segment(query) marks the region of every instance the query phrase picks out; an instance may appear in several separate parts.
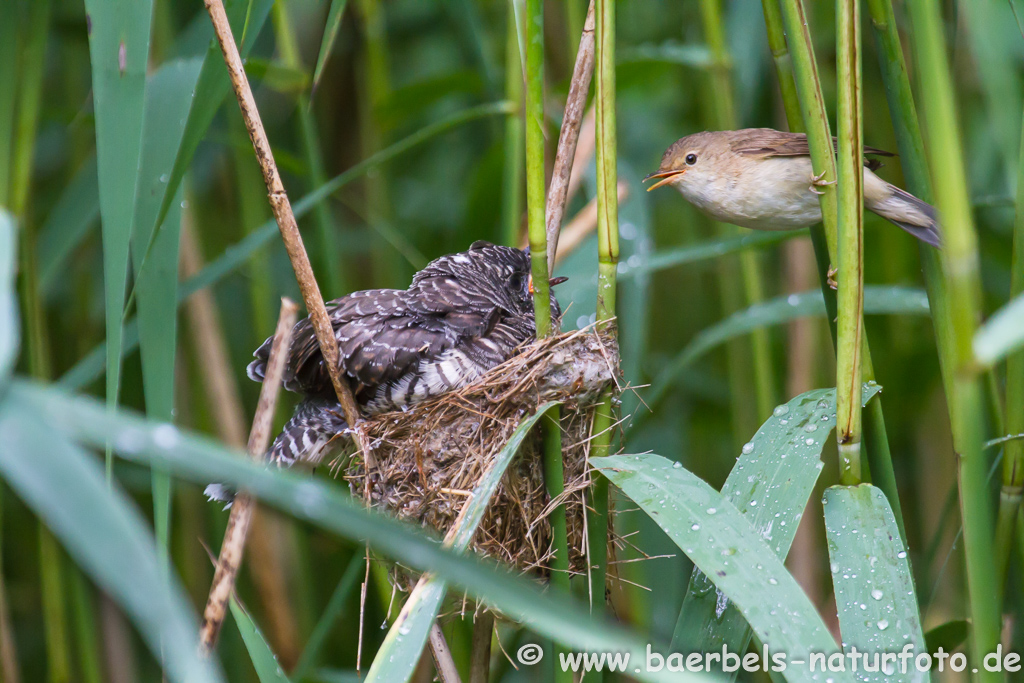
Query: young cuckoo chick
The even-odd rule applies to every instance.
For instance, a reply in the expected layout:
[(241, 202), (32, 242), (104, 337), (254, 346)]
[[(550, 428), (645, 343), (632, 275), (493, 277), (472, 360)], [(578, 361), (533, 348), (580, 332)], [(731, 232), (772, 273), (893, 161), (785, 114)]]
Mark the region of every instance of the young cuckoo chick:
[[(326, 304), (339, 347), (339, 366), (364, 414), (373, 414), (405, 407), (466, 385), (514, 355), (519, 344), (536, 336), (529, 252), (478, 240), (467, 251), (440, 257), (415, 274), (408, 290), (369, 290), (356, 292)], [(295, 325), (284, 376), (284, 387), (305, 397), (270, 449), (268, 459), (283, 466), (299, 461), (320, 462), (331, 440), (348, 429), (308, 317)], [(263, 380), (272, 341), (271, 337), (258, 348), (246, 372), (257, 383)], [(552, 291), (551, 310), (556, 324), (561, 312)], [(553, 286), (566, 278), (552, 278)]]

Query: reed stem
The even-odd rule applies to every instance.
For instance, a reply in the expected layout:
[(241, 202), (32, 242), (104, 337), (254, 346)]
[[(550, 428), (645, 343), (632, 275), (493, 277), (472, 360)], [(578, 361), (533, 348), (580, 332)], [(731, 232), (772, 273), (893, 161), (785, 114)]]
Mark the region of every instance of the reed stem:
[[(803, 126), (807, 133), (814, 173), (827, 182), (835, 179), (836, 168), (829, 125), (804, 7), (801, 0), (780, 0), (783, 25), (793, 63), (797, 93), (803, 118)], [(887, 497), (901, 534), (905, 540), (905, 530), (880, 398), (876, 397), (867, 406), (863, 426), (864, 439), (863, 443), (874, 482)], [(831, 321), (837, 314), (836, 293), (828, 286), (825, 276), (831, 263), (837, 263), (837, 200), (833, 184), (821, 187), (822, 224), (810, 227), (827, 314)], [(867, 383), (875, 379), (870, 349), (864, 335), (861, 353), (861, 380)], [(769, 12), (765, 12), (766, 22), (771, 23), (779, 18)], [(833, 341), (837, 342), (837, 329), (830, 324)], [(776, 26), (769, 29), (769, 33), (782, 31)], [(795, 107), (787, 106), (787, 111)]]
[(522, 228), (522, 183), (524, 158), (523, 135), (523, 65), (519, 39), (519, 28), (514, 3), (508, 2), (507, 34), (505, 62), (505, 98), (512, 106), (505, 123), (502, 210), (503, 244), (513, 246), (520, 244)]
[(527, 0), (525, 23), (526, 69), (525, 120), (527, 217), (537, 339), (548, 336), (551, 331), (550, 295), (545, 214), (545, 165), (543, 100), (544, 78), (543, 5), (540, 0)]
[[(615, 86), (615, 0), (596, 0), (596, 147), (598, 234), (598, 285), (596, 311), (598, 322), (607, 329), (615, 330), (617, 265), (619, 260)], [(590, 563), (590, 608), (599, 612), (604, 610), (607, 575), (609, 518), (609, 495), (607, 478), (599, 476), (592, 483), (588, 529), (588, 544)], [(595, 414), (590, 457), (604, 457), (610, 453), (614, 415), (613, 397), (610, 390), (604, 394)]]
[[(204, 611), (199, 646), (200, 654), (209, 655), (216, 643), (234, 587), (244, 551), (248, 530), (255, 512), (255, 499), (243, 491), (235, 496), (218, 558), (216, 570)], [(281, 309), (260, 393), (260, 398), (249, 436), (247, 450), (253, 461), (262, 462), (270, 442), (272, 424), (298, 309), (296, 303), (282, 298)]]
[[(720, 0), (702, 0), (701, 9), (705, 39), (711, 53), (710, 87), (713, 127), (722, 130), (732, 130), (738, 127), (733, 93), (731, 60), (725, 38)], [(771, 413), (776, 401), (776, 394), (769, 331), (763, 327), (751, 332), (750, 340), (753, 363), (757, 418), (752, 425), (742, 425), (742, 435), (736, 435), (742, 444), (749, 437), (745, 435)], [(764, 300), (764, 287), (758, 253), (745, 249), (739, 256), (743, 303), (748, 307)], [(727, 290), (736, 286), (729, 283), (735, 278), (735, 272), (729, 260), (723, 260), (719, 273), (721, 286)], [(735, 400), (749, 393), (743, 389), (748, 379), (730, 371), (731, 393)], [(724, 224), (717, 224), (719, 233), (736, 234), (741, 229)], [(738, 299), (739, 292), (725, 293), (726, 304), (731, 309), (729, 299)], [(727, 315), (736, 311), (726, 310)]]
[[(980, 300), (977, 242), (966, 182), (962, 149), (959, 137), (952, 81), (947, 60), (943, 25), (938, 4), (922, 0), (913, 0), (907, 4), (912, 27), (911, 37), (927, 113), (925, 123), (932, 148), (931, 171), (939, 213), (943, 217), (944, 233), (942, 263), (948, 297), (948, 320), (944, 321), (951, 344), (950, 354), (953, 365), (951, 420), (954, 430), (954, 447), (959, 457), (960, 487), (970, 615), (972, 619), (971, 646), (973, 661), (979, 662), (999, 644), (1001, 627), (993, 558), (993, 526), (982, 447), (984, 424), (983, 390), (973, 362), (972, 338), (976, 327)], [(979, 666), (975, 681), (997, 681), (1002, 677)]]
[(860, 9), (859, 0), (842, 0), (838, 5), (837, 21), (838, 141), (838, 249), (837, 398), (837, 440), (840, 458), (840, 481), (846, 485), (858, 485), (862, 478), (860, 456), (862, 432), (861, 393), (861, 352), (863, 341), (863, 152), (861, 109)]

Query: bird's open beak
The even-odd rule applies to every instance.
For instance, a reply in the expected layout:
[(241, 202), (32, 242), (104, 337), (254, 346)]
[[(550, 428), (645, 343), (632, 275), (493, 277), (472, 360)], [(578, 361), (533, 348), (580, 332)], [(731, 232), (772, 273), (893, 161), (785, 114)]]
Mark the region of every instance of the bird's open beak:
[[(568, 280), (568, 278), (563, 276), (555, 277), (549, 280), (549, 286), (555, 286), (564, 282)], [(532, 274), (528, 278), (528, 290), (531, 295), (535, 293)]]
[(646, 189), (649, 192), (657, 188), (670, 183), (684, 174), (687, 169), (680, 169), (678, 170), (673, 170), (657, 171), (650, 174), (643, 179), (645, 181), (653, 179), (660, 179), (660, 180)]

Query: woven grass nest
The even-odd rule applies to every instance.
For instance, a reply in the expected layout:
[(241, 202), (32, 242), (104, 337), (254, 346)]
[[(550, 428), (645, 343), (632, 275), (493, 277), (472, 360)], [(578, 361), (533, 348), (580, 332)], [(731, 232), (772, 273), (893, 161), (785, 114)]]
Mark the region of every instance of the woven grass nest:
[(564, 493), (553, 503), (544, 486), (541, 430), (533, 429), (506, 472), (475, 535), (474, 550), (520, 569), (546, 575), (551, 552), (550, 512), (561, 502), (566, 507), (570, 571), (574, 573), (586, 570), (584, 490), (590, 482), (587, 460), (594, 409), (603, 390), (617, 382), (618, 350), (614, 337), (590, 329), (566, 333), (523, 346), (517, 355), (492, 370), (471, 385), (403, 411), (386, 413), (367, 419), (363, 425), (371, 443), (375, 461), (368, 490), (364, 462), (356, 457), (338, 461), (353, 494), (365, 500), (369, 491), (369, 505), (387, 509), (402, 518), (447, 532), (490, 462), (500, 452), (519, 423), (547, 401), (562, 401), (562, 430)]

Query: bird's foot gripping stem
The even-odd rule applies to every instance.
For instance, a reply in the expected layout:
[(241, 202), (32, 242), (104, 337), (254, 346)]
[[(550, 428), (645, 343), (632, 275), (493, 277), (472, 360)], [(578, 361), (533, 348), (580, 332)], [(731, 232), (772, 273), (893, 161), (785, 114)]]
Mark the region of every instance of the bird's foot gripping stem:
[(838, 290), (838, 284), (835, 277), (838, 273), (838, 268), (830, 266), (827, 272), (827, 279), (826, 281), (829, 287), (834, 290)]
[(825, 187), (836, 184), (835, 180), (825, 182), (824, 177), (827, 171), (822, 171), (820, 174), (812, 176), (809, 188), (810, 191), (818, 195), (824, 194), (824, 192), (816, 188), (820, 187)]

